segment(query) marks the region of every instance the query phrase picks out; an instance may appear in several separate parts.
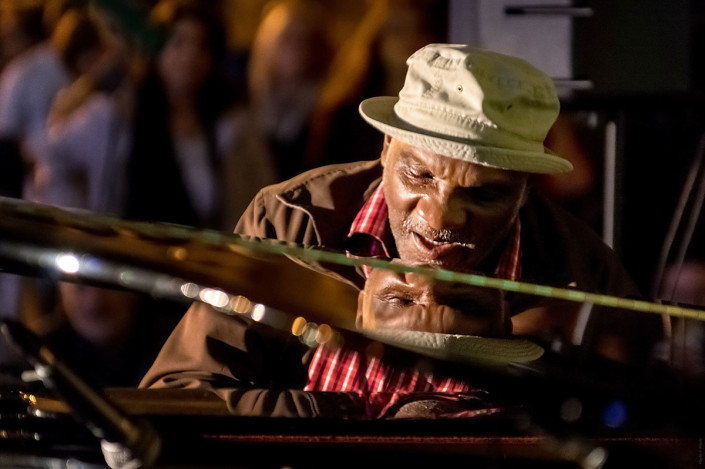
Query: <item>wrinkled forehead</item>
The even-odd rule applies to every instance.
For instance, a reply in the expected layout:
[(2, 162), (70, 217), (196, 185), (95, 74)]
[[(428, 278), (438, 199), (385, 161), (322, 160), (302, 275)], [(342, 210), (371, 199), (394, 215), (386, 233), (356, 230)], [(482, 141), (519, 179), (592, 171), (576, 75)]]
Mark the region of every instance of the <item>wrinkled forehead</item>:
[[(502, 169), (462, 160), (414, 146), (390, 137), (388, 151), (391, 160), (403, 165), (415, 165), (432, 173), (434, 177), (446, 180), (456, 180), (462, 185), (473, 185), (477, 183), (490, 184), (522, 184), (530, 177), (528, 173), (518, 171)], [(389, 169), (390, 171), (398, 171), (398, 167)]]

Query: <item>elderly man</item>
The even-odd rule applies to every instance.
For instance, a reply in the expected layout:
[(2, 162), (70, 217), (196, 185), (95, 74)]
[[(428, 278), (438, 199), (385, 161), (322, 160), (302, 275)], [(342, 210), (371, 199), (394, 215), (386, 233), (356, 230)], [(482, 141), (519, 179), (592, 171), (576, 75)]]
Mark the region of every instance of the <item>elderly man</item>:
[[(254, 199), (234, 230), (247, 235), (283, 240), (361, 255), (400, 259), (402, 263), (427, 265), (463, 272), (479, 272), (489, 276), (623, 296), (637, 295), (637, 289), (608, 247), (582, 223), (531, 191), (534, 174), (570, 172), (571, 163), (544, 148), (543, 141), (559, 113), (559, 102), (550, 78), (523, 60), (462, 45), (430, 44), (409, 57), (406, 82), (398, 97), (374, 97), (361, 102), (360, 113), (365, 120), (386, 135), (379, 160), (318, 168), (261, 191)], [(271, 350), (255, 345), (239, 325), (240, 333), (225, 332), (236, 320), (222, 318), (203, 305), (194, 305), (168, 342), (141, 386), (216, 386), (224, 376), (259, 387), (272, 381), (272, 370), (262, 371), (270, 365), (291, 375), (291, 361), (272, 359)], [(352, 386), (336, 378), (348, 370), (369, 377), (371, 365), (320, 347), (297, 379), (308, 390), (349, 391), (371, 390), (374, 383)], [(623, 340), (622, 319), (600, 314), (592, 348), (626, 361), (645, 356), (658, 334), (658, 320), (644, 319), (636, 341)], [(551, 328), (570, 336), (575, 318), (568, 308), (547, 308), (512, 299), (508, 311), (523, 334), (538, 335)], [(410, 329), (447, 333), (460, 333), (429, 322), (399, 321), (385, 313), (374, 322), (381, 329), (401, 324)], [(384, 391), (439, 391), (438, 382), (419, 380), (390, 386), (386, 375)], [(365, 277), (353, 268), (337, 267), (335, 274), (362, 289)], [(464, 390), (463, 382), (445, 389)], [(231, 349), (216, 357), (215, 350)], [(250, 358), (256, 348), (258, 360)]]

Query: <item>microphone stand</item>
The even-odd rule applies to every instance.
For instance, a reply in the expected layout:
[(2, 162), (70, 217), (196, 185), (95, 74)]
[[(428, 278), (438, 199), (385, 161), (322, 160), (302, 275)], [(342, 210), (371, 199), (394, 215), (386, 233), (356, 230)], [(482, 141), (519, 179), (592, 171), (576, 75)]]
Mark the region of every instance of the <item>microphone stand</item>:
[(36, 375), (42, 382), (67, 404), (75, 418), (87, 427), (91, 434), (100, 440), (104, 458), (111, 469), (126, 469), (147, 468), (154, 465), (161, 451), (161, 439), (150, 423), (145, 420), (135, 421), (96, 390), (64, 363), (33, 333), (17, 322), (4, 318), (0, 323), (0, 331), (18, 350), (33, 367)]

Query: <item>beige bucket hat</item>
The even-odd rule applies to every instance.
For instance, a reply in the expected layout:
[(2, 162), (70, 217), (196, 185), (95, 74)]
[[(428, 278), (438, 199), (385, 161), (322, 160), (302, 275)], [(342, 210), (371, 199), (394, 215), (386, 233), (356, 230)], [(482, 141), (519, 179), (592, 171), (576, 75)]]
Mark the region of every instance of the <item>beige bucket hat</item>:
[(534, 173), (558, 173), (571, 171), (573, 167), (569, 161), (551, 153), (543, 144), (546, 135), (558, 116), (560, 105), (552, 79), (522, 59), (459, 44), (430, 44), (417, 51), (407, 60), (408, 70), (405, 83), (398, 97), (375, 97), (364, 100), (358, 107), (362, 117), (374, 127), (400, 141), (446, 156), (490, 167)]
[(397, 330), (363, 329), (362, 333), (368, 338), (433, 358), (442, 360), (491, 366), (504, 366), (514, 363), (525, 363), (539, 359), (544, 353), (544, 349), (536, 343), (520, 338), (491, 338), (476, 336)]

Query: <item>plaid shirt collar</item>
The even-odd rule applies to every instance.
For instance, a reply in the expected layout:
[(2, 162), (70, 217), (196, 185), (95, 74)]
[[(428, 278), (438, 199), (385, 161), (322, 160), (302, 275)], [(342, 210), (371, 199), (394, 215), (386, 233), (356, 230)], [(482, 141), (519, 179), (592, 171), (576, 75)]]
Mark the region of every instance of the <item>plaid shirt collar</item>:
[[(426, 392), (447, 394), (449, 399), (466, 400), (470, 398), (484, 401), (479, 390), (473, 388), (466, 382), (449, 377), (437, 376), (427, 372), (421, 372), (415, 369), (396, 369), (374, 357), (368, 357), (362, 352), (343, 348), (334, 350), (321, 346), (316, 350), (308, 371), (309, 379), (305, 391), (337, 391), (356, 392), (366, 399), (367, 409), (369, 417), (383, 417), (411, 393)], [(359, 212), (352, 224), (348, 238), (366, 236), (365, 250), (358, 255), (381, 257), (390, 257), (387, 243), (394, 242), (389, 240), (388, 225), (388, 210), (384, 197), (381, 183)], [(508, 242), (495, 270), (495, 275), (505, 279), (518, 280), (521, 274), (520, 222), (518, 218)], [(474, 411), (464, 414), (468, 417), (496, 411), (493, 407), (480, 404), (479, 414)]]

